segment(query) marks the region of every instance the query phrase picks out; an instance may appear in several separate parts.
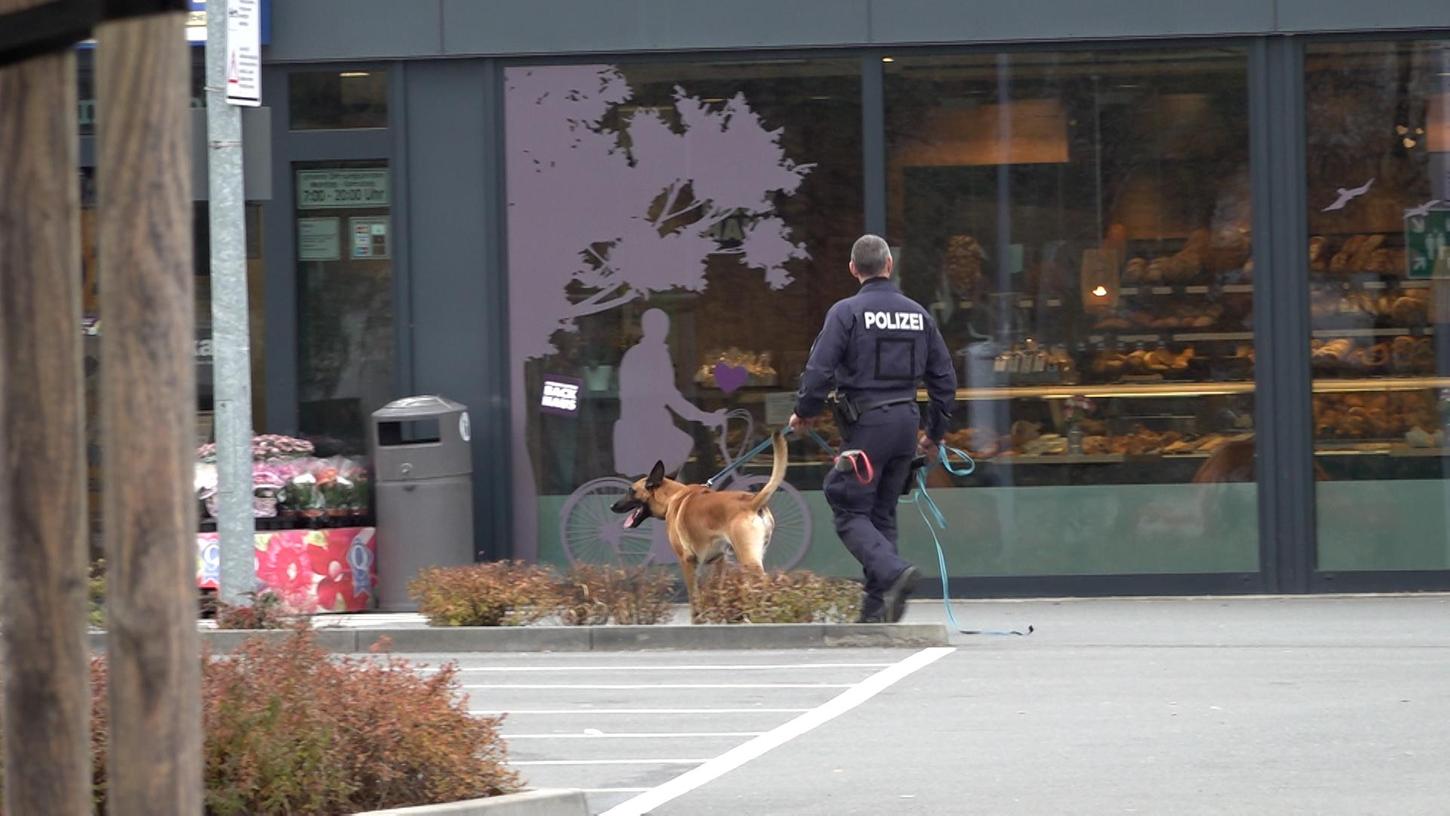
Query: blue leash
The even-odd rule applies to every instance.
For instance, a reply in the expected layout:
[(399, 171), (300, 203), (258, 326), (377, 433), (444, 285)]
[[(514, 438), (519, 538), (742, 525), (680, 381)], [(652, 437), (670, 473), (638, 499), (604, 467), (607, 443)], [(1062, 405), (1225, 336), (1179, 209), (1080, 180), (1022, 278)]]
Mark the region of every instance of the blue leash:
[[(962, 634), (980, 635), (1025, 636), (1034, 632), (1035, 628), (1029, 624), (1025, 631), (1013, 630), (966, 630), (956, 619), (951, 606), (948, 588), (948, 569), (943, 549), (935, 526), (944, 531), (948, 528), (944, 515), (927, 490), (925, 467), (916, 471), (917, 486), (910, 499), (905, 499), (901, 502), (915, 504), (932, 537), (936, 551), (942, 584), (942, 598), (946, 616), (952, 627)], [(970, 475), (975, 469), (975, 462), (965, 451), (951, 447), (941, 442), (938, 449), (940, 463), (949, 474), (959, 477)], [(807, 428), (807, 435), (832, 457), (837, 454), (834, 448), (812, 428)], [(748, 459), (761, 451), (768, 444), (768, 440), (743, 458)], [(951, 455), (959, 457), (965, 464), (954, 466), (951, 462)], [(932, 520), (927, 517), (928, 509), (932, 515)]]
[[(950, 625), (960, 633), (976, 635), (1023, 636), (1034, 633), (1034, 627), (1029, 625), (1025, 631), (1013, 630), (966, 630), (956, 619), (950, 603), (948, 587), (948, 568), (936, 527), (945, 532), (948, 526), (944, 515), (927, 490), (926, 469), (922, 468), (916, 471), (917, 486), (910, 499), (903, 499), (902, 503), (914, 504), (932, 536), (937, 555), (942, 586), (942, 594), (945, 613)], [(967, 476), (975, 471), (975, 461), (964, 451), (950, 447), (943, 442), (938, 445), (939, 460), (946, 471), (954, 476)], [(950, 455), (957, 455), (965, 464), (961, 466), (954, 466), (951, 462)], [(931, 514), (931, 520), (927, 514), (929, 510)]]
[[(712, 489), (725, 477), (736, 470), (741, 466), (751, 460), (760, 453), (772, 445), (773, 439), (772, 435), (767, 435), (766, 439), (749, 450), (736, 460), (730, 463), (722, 470), (705, 481), (705, 487)], [(790, 428), (786, 428), (782, 432), (785, 436), (789, 436), (793, 433)], [(812, 429), (811, 434), (816, 434)], [(816, 439), (820, 441), (818, 435)]]

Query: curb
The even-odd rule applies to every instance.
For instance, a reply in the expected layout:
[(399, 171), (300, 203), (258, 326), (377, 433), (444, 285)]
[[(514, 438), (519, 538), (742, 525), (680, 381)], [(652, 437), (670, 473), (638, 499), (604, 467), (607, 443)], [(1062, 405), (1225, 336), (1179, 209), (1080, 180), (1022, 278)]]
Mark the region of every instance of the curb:
[[(383, 638), (389, 639), (388, 653), (523, 652), (562, 652), (666, 650), (734, 650), (850, 647), (863, 648), (914, 648), (949, 645), (946, 627), (941, 624), (770, 624), (603, 626), (458, 627), (371, 629), (313, 629), (317, 644), (331, 653), (367, 653)], [(215, 653), (230, 653), (249, 639), (284, 640), (293, 634), (285, 630), (201, 630), (201, 642)], [(106, 648), (106, 632), (90, 633), (90, 650), (100, 652)]]
[(365, 812), (353, 816), (590, 816), (584, 792), (573, 790), (539, 789), (514, 794), (456, 802)]

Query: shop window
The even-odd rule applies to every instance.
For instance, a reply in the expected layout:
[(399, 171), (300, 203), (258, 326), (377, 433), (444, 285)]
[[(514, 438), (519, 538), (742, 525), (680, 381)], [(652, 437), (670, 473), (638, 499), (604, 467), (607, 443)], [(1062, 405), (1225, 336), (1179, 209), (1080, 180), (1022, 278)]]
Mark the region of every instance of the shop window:
[(954, 529), (968, 531), (951, 564), (956, 574), (986, 575), (1256, 572), (1259, 568), (1254, 458), (1253, 299), (1246, 55), (1235, 48), (898, 57), (885, 64), (889, 242), (897, 249), (901, 287), (935, 314), (958, 364), (959, 399), (949, 442), (976, 457), (976, 474), (932, 491)]
[(336, 161), (293, 164), (298, 282), (300, 424), (303, 434), (325, 451), (360, 456), (366, 452), (366, 429), (370, 414), (397, 396), (394, 391), (394, 316), (390, 176), (386, 161)]
[(294, 130), (383, 128), (388, 126), (388, 74), (384, 69), (294, 72), (289, 75), (289, 93), (288, 106), (290, 127)]
[(1450, 340), (1444, 285), (1450, 277), (1450, 57), (1450, 41), (1310, 45), (1306, 53), (1307, 201), (1314, 442), (1317, 471), (1318, 569), (1332, 571), (1450, 569), (1450, 504), (1446, 503), (1447, 470), (1446, 419), (1450, 405)]
[[(670, 559), (662, 528), (653, 523), (625, 531), (607, 506), (658, 460), (687, 480), (700, 481), (788, 417), (797, 377), (830, 303), (856, 290), (846, 269), (849, 247), (864, 228), (859, 61), (793, 60), (514, 67), (505, 71), (510, 319), (517, 553), (557, 562), (576, 560), (635, 564)], [(794, 443), (788, 485), (772, 503), (778, 525), (766, 564), (849, 572), (858, 570), (835, 538), (818, 492), (826, 466), (820, 451)], [(733, 483), (738, 489), (763, 482), (770, 463), (763, 456)]]

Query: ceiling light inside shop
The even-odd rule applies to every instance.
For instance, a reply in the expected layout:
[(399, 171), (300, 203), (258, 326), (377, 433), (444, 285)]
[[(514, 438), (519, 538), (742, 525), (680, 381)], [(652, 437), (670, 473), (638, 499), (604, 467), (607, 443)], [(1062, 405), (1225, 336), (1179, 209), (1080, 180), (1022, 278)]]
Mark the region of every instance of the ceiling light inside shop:
[(1105, 297), (1108, 295), (1108, 291), (1106, 287), (1100, 284), (1092, 290), (1092, 294), (1097, 297)]
[(1417, 143), (1414, 139), (1407, 137), (1402, 140), (1403, 146), (1407, 149), (1411, 149), (1415, 147)]
[(1409, 129), (1406, 125), (1397, 125), (1395, 128), (1397, 135), (1405, 136), (1408, 133)]
[(370, 72), (362, 71), (352, 71), (348, 72), (340, 72), (339, 75), (342, 78), (361, 78), (370, 76)]
[(884, 63), (892, 63), (895, 61), (894, 57), (886, 56), (880, 60)]

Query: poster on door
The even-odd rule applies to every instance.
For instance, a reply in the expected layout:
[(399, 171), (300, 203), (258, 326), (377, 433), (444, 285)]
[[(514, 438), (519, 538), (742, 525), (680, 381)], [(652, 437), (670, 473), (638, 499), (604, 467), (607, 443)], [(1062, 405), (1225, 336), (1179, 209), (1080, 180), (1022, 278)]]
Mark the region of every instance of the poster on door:
[(297, 218), (298, 232), (298, 259), (302, 261), (336, 261), (340, 259), (341, 236), (339, 219), (335, 217), (322, 217), (318, 218)]
[(351, 259), (390, 259), (390, 251), (388, 231), (388, 219), (384, 217), (359, 217), (349, 219), (350, 233), (352, 237), (351, 246)]

